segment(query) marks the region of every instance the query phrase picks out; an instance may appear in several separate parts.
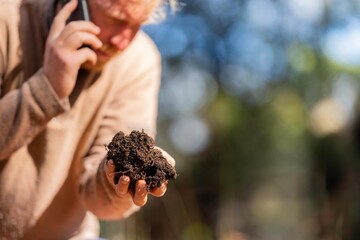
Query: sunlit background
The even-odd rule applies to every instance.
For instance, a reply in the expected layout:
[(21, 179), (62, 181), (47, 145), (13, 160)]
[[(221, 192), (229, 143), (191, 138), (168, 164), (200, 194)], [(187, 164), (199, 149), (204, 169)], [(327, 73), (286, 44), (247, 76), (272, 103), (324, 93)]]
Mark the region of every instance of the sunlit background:
[(153, 39), (163, 55), (163, 79), (160, 94), (157, 144), (167, 150), (177, 161), (178, 179), (169, 183), (167, 194), (162, 199), (150, 198), (148, 204), (134, 215), (124, 221), (102, 224), (102, 237), (110, 239), (143, 240), (265, 240), (360, 239), (359, 150), (358, 108), (360, 65), (360, 0), (181, 0), (181, 10), (161, 23), (143, 27)]

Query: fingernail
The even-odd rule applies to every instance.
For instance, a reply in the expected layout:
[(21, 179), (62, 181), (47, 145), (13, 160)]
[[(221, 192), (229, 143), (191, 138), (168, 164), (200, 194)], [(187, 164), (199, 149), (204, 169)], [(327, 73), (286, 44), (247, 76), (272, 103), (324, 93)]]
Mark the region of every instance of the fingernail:
[(129, 183), (129, 177), (125, 176), (122, 176), (121, 179), (121, 183), (125, 185)]
[(137, 190), (140, 195), (142, 196), (146, 195), (146, 191), (147, 193), (146, 188), (146, 184), (139, 184), (138, 186), (138, 190)]
[(144, 190), (145, 188), (146, 187), (142, 184), (139, 184), (138, 187), (138, 192), (140, 192)]

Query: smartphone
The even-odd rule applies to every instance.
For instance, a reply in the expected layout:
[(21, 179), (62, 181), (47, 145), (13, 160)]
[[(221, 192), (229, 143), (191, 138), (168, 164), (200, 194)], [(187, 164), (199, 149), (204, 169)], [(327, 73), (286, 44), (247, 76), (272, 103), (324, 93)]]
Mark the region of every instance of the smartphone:
[[(71, 15), (69, 19), (66, 21), (69, 22), (79, 20), (83, 20), (90, 21), (90, 17), (87, 2), (87, 0), (78, 0), (78, 5), (77, 7)], [(61, 0), (61, 2), (62, 6), (63, 6), (69, 2), (71, 0)]]

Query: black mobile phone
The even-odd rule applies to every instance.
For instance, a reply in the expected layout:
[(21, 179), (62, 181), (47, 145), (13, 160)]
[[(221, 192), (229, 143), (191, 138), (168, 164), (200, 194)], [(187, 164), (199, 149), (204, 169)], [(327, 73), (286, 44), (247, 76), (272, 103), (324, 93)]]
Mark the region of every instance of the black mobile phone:
[[(83, 20), (90, 21), (90, 17), (87, 2), (87, 0), (78, 0), (78, 5), (77, 7), (71, 15), (67, 22), (79, 20)], [(61, 2), (62, 6), (63, 6), (69, 2), (71, 0), (61, 0)]]

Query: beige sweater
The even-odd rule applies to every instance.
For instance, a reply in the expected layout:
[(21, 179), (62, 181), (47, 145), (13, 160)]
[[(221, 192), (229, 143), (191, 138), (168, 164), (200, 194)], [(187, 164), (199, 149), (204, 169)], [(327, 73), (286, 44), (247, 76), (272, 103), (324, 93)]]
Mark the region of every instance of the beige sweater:
[(49, 16), (49, 4), (53, 0), (27, 0), (20, 4), (20, 0), (0, 0), (0, 165), (0, 239), (84, 239), (86, 233), (94, 237), (99, 231), (95, 216), (102, 219), (119, 219), (125, 217), (136, 209), (132, 203), (115, 204), (112, 199), (114, 192), (105, 179), (102, 169), (106, 153), (105, 145), (110, 142), (114, 134), (120, 130), (128, 133), (134, 129), (143, 129), (154, 137), (157, 111), (157, 98), (160, 81), (160, 58), (154, 43), (141, 31), (126, 51), (107, 65), (102, 73), (90, 73), (80, 71), (74, 93), (65, 101), (59, 100), (42, 72), (43, 51), (47, 32), (46, 20)]

